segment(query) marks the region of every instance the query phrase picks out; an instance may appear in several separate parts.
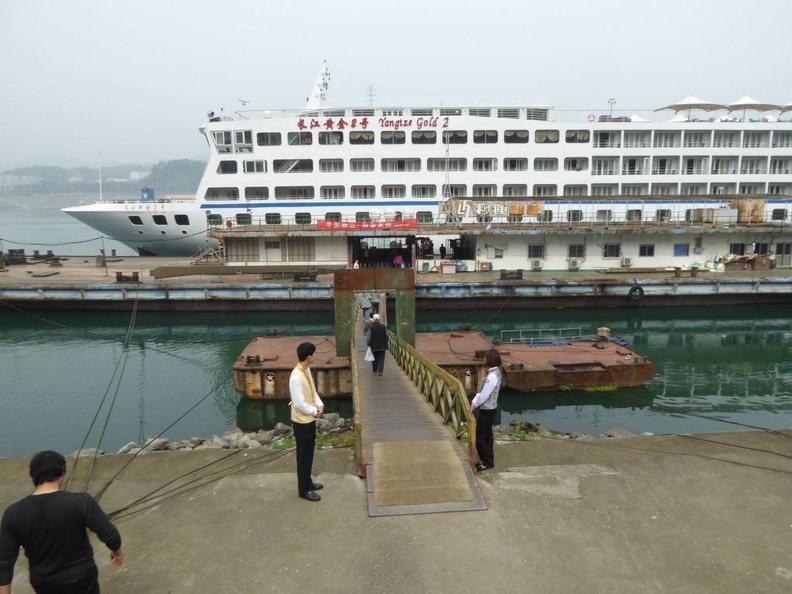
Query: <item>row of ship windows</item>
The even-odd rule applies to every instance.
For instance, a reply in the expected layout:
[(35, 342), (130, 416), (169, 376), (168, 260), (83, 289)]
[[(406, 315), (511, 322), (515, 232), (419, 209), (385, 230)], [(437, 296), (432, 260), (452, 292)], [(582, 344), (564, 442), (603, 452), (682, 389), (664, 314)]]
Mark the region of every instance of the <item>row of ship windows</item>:
[[(475, 184), (469, 189), (466, 184), (449, 184), (441, 186), (441, 194), (438, 194), (438, 185), (409, 185), (409, 197), (417, 199), (431, 199), (440, 196), (453, 198), (538, 197), (554, 197), (559, 195), (557, 184), (534, 184), (529, 195), (529, 184), (505, 184), (501, 186), (494, 184)], [(402, 199), (408, 197), (408, 185), (383, 185), (378, 188), (372, 185), (350, 186), (348, 197), (346, 186), (319, 186), (318, 195), (319, 199), (355, 199), (368, 200), (380, 198), (387, 199)], [(792, 193), (792, 184), (714, 184), (682, 184), (682, 194), (754, 194), (767, 193), (779, 195)], [(568, 184), (563, 186), (563, 196), (604, 196), (619, 195), (618, 184), (592, 184), (590, 188), (584, 184)], [(678, 195), (679, 184), (623, 184), (621, 194), (635, 196), (654, 194), (659, 195)], [(272, 196), (277, 200), (309, 200), (317, 198), (315, 186), (275, 186)], [(205, 201), (240, 201), (239, 187), (215, 187), (207, 189), (204, 196)], [(270, 188), (265, 186), (244, 187), (244, 199), (249, 201), (268, 200), (271, 196)]]
[[(594, 174), (604, 174), (603, 169), (614, 175), (621, 168), (623, 174), (676, 174), (678, 169), (684, 174), (704, 174), (710, 172), (708, 157), (687, 158), (683, 157), (637, 157), (606, 157), (592, 159)], [(738, 160), (733, 158), (713, 157), (711, 173), (736, 173), (739, 167), (741, 173), (765, 173), (769, 170), (773, 174), (789, 174), (792, 170), (792, 158), (746, 157), (741, 160), (742, 166), (738, 167)], [(472, 158), (472, 170), (479, 172), (494, 172), (500, 168), (508, 172), (529, 172), (529, 158)], [(272, 171), (276, 173), (314, 173), (314, 163), (312, 159), (277, 159), (272, 161)], [(421, 172), (422, 160), (418, 158), (395, 159), (387, 158), (380, 160), (380, 171), (394, 173)], [(468, 158), (427, 158), (426, 170), (430, 172), (468, 171)], [(320, 159), (318, 163), (319, 171), (323, 173), (340, 173), (345, 171), (344, 159)], [(375, 160), (371, 158), (349, 159), (349, 171), (357, 173), (375, 171)], [(542, 172), (557, 171), (559, 167), (559, 158), (534, 158), (533, 171)], [(564, 171), (588, 171), (589, 159), (585, 157), (570, 157), (563, 160)], [(243, 160), (242, 168), (243, 173), (268, 173), (267, 161), (262, 160)], [(240, 164), (235, 160), (221, 160), (216, 170), (218, 174), (238, 174)]]
[[(755, 148), (764, 147), (787, 148), (792, 146), (792, 132), (769, 131), (759, 132), (695, 132), (683, 131), (661, 132), (646, 132), (596, 131), (593, 136), (594, 147), (608, 148), (621, 146), (666, 148), (679, 147), (732, 147)], [(313, 146), (315, 134), (320, 145), (338, 146), (347, 143), (351, 145), (374, 145), (376, 140), (376, 132), (363, 130), (346, 132), (334, 131), (311, 132), (307, 131), (287, 132), (286, 144), (294, 146)], [(253, 131), (247, 130), (232, 131), (216, 131), (212, 133), (215, 145), (219, 153), (253, 153)], [(431, 145), (440, 142), (447, 145), (467, 144), (470, 134), (464, 130), (444, 130), (439, 134), (434, 130), (417, 130), (409, 132), (410, 142), (415, 145)], [(498, 144), (502, 135), (498, 130), (474, 130), (471, 141), (475, 144)], [(407, 143), (408, 131), (387, 131), (379, 132), (379, 142), (383, 145), (402, 145)], [(262, 147), (281, 146), (283, 142), (281, 132), (256, 132), (256, 145)], [(506, 144), (527, 144), (530, 140), (529, 130), (503, 130), (502, 142)], [(548, 129), (534, 131), (534, 144), (551, 144), (560, 142), (561, 134), (559, 130)], [(563, 134), (566, 143), (588, 143), (592, 141), (592, 134), (588, 129), (566, 130)]]
[[(540, 210), (534, 215), (526, 215), (525, 211), (517, 212), (512, 208), (500, 206), (489, 210), (486, 205), (482, 205), (475, 215), (478, 223), (490, 223), (497, 217), (512, 223), (520, 223), (528, 216), (539, 222), (549, 223), (554, 221), (555, 213), (551, 210)], [(282, 213), (265, 213), (263, 219), (255, 221), (257, 224), (280, 225), (285, 223), (299, 225), (310, 225), (315, 222), (313, 214), (307, 212), (297, 213), (287, 222)], [(654, 214), (654, 218), (645, 217), (645, 213), (639, 209), (627, 209), (624, 221), (633, 223), (654, 221), (662, 223), (672, 221), (672, 211), (668, 209), (657, 209)], [(609, 209), (599, 209), (594, 213), (593, 222), (606, 223), (615, 221), (613, 211)], [(571, 223), (579, 223), (585, 220), (584, 210), (571, 209), (566, 211), (564, 221)], [(415, 216), (420, 224), (431, 224), (436, 221), (431, 211), (418, 211)], [(252, 213), (238, 213), (233, 220), (238, 225), (252, 225), (254, 222)], [(703, 222), (702, 214), (696, 209), (686, 209), (685, 222)], [(207, 224), (211, 226), (221, 226), (225, 223), (221, 214), (207, 213)], [(788, 214), (787, 209), (772, 209), (771, 220), (778, 222), (786, 221)], [(324, 221), (339, 222), (343, 220), (342, 212), (325, 212)], [(367, 211), (355, 213), (355, 222), (372, 222), (371, 213)], [(156, 214), (151, 218), (157, 226), (169, 226), (166, 215)], [(174, 223), (179, 226), (189, 225), (188, 215), (174, 215)], [(143, 226), (142, 216), (132, 215), (128, 217), (133, 226)], [(400, 211), (393, 213), (393, 220), (403, 220), (405, 214)]]

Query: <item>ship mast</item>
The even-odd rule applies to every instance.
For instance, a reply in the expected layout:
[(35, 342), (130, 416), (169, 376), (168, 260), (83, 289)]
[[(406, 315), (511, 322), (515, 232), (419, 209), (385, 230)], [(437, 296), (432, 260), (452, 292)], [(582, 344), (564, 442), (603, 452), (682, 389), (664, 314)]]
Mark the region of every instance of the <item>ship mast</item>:
[(305, 108), (306, 111), (321, 109), (326, 99), (326, 92), (329, 86), (330, 74), (326, 61), (323, 61), (322, 66), (309, 96), (306, 100), (307, 102)]

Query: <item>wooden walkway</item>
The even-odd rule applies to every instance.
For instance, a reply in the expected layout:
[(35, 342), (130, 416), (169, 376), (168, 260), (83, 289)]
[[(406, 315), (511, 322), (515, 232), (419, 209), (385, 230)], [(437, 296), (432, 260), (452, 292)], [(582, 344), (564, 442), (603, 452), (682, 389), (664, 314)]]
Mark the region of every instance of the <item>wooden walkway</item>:
[(356, 341), (356, 350), (352, 354), (356, 360), (357, 374), (353, 381), (361, 429), (361, 458), (358, 462), (361, 475), (366, 476), (370, 516), (413, 514), (486, 509), (486, 505), (475, 477), (467, 451), (413, 383), (398, 366), (391, 355), (387, 352), (383, 376), (373, 375), (371, 363), (364, 360), (366, 341), (361, 334)]

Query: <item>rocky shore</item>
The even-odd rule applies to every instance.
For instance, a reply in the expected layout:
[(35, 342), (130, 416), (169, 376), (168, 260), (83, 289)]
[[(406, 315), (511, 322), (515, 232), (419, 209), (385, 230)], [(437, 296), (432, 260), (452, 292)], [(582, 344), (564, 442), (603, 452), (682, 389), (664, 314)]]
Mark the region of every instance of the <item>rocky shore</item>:
[[(141, 454), (170, 451), (193, 451), (231, 449), (255, 449), (266, 448), (274, 450), (285, 449), (294, 445), (293, 427), (279, 422), (273, 429), (245, 432), (237, 428), (209, 438), (194, 437), (171, 442), (168, 438), (160, 436), (149, 437), (144, 443), (129, 442), (118, 450), (115, 454)], [(574, 440), (595, 439), (595, 436), (581, 433), (561, 433), (548, 430), (539, 425), (524, 421), (516, 420), (493, 428), (496, 440), (500, 442), (529, 441), (538, 438), (570, 439)], [(329, 413), (317, 421), (317, 447), (321, 449), (329, 449), (341, 447), (351, 447), (354, 443), (353, 419), (340, 417), (339, 413)], [(599, 438), (617, 438), (634, 437), (634, 434), (622, 429), (612, 429), (601, 434)], [(80, 457), (98, 454), (95, 449), (87, 449), (79, 452)], [(108, 452), (99, 451), (98, 455), (104, 455)]]

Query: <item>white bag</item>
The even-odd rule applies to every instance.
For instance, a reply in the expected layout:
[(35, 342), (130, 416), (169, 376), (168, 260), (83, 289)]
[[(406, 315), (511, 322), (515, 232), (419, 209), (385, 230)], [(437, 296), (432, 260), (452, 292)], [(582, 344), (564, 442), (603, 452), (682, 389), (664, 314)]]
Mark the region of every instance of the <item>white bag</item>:
[(365, 361), (374, 362), (375, 358), (372, 351), (370, 347), (368, 347), (365, 355), (364, 358)]

